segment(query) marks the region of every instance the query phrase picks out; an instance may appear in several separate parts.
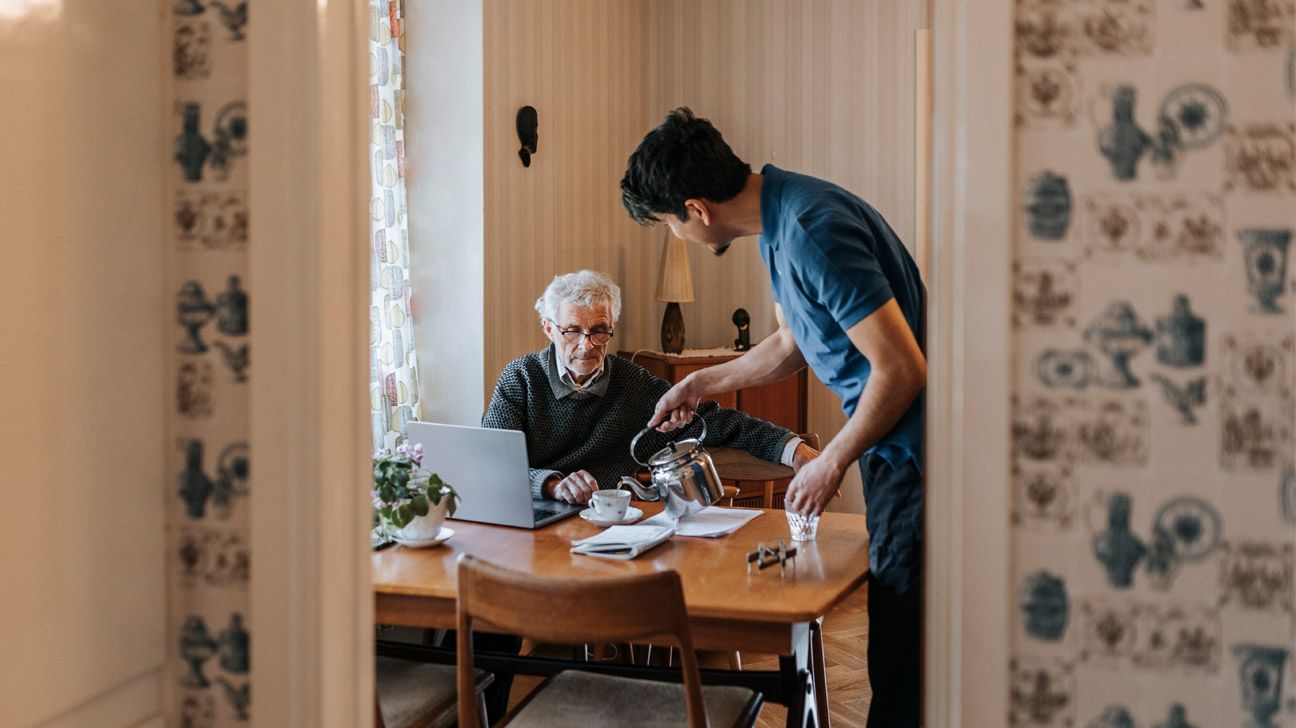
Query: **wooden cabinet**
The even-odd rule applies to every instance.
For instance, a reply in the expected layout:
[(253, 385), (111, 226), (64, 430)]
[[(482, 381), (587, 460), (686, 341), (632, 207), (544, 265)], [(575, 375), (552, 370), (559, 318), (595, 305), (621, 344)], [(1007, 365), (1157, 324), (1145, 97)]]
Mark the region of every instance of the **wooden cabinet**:
[[(795, 374), (777, 382), (758, 387), (723, 393), (708, 397), (724, 407), (735, 408), (759, 418), (764, 419), (799, 433), (806, 430), (806, 404), (807, 370), (803, 368)], [(738, 353), (702, 356), (670, 355), (654, 352), (618, 352), (619, 356), (633, 361), (657, 376), (675, 384), (694, 371), (730, 361), (742, 355)]]
[[(734, 408), (784, 427), (796, 433), (806, 433), (807, 370), (803, 368), (796, 373), (782, 380), (762, 386), (708, 396), (722, 407)], [(654, 352), (618, 352), (619, 356), (630, 359), (655, 375), (672, 383), (677, 383), (692, 372), (732, 360), (742, 355), (738, 352), (704, 356), (670, 355)], [(745, 480), (725, 476), (725, 484), (737, 486), (740, 492), (734, 500), (735, 505), (782, 508), (782, 497), (790, 477), (768, 477), (777, 474), (790, 474), (790, 469), (769, 468), (772, 472), (759, 479)], [(758, 462), (736, 463), (735, 469), (752, 472), (763, 469)], [(723, 477), (727, 468), (719, 463), (732, 459), (719, 454), (716, 464)]]

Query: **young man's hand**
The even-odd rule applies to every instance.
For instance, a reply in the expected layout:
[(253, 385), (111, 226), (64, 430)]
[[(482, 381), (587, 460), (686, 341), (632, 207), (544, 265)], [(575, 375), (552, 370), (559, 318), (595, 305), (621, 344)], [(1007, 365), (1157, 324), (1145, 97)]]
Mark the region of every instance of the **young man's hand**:
[(692, 392), (692, 375), (689, 375), (669, 389), (657, 403), (652, 417), (647, 426), (662, 432), (668, 432), (687, 425), (692, 419), (700, 398)]
[(786, 510), (808, 516), (819, 515), (832, 497), (839, 492), (845, 469), (837, 465), (828, 458), (817, 457), (799, 469), (789, 485), (785, 495), (785, 506)]

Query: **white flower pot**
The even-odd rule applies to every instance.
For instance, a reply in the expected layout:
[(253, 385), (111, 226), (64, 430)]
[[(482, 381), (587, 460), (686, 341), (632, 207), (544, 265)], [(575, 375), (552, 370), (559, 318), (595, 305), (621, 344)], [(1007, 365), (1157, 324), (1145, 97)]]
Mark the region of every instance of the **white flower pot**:
[(447, 506), (450, 499), (443, 497), (440, 503), (430, 505), (428, 514), (424, 516), (416, 516), (412, 521), (402, 528), (396, 531), (395, 535), (404, 540), (413, 541), (423, 541), (435, 538), (445, 521)]

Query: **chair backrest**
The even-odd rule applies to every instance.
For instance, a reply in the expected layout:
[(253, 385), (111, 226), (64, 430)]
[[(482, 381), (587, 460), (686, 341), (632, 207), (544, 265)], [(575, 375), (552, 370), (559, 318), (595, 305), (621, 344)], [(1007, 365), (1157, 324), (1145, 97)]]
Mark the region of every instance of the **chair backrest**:
[[(679, 575), (669, 571), (615, 578), (577, 579), (538, 576), (514, 571), (463, 554), (458, 563), (457, 642), (457, 675), (459, 696), (474, 694), (471, 630), (474, 622), (480, 620), (496, 630), (547, 642), (568, 643), (624, 641), (647, 641), (679, 647), (690, 728), (706, 728), (697, 660), (690, 635)], [(475, 700), (458, 700), (459, 726), (479, 725)]]
[[(740, 448), (733, 448), (720, 446), (708, 449), (721, 480), (758, 481), (772, 481), (791, 477), (793, 472), (791, 468), (778, 463), (761, 459)], [(820, 437), (815, 433), (803, 433), (798, 435), (809, 447), (819, 451)]]

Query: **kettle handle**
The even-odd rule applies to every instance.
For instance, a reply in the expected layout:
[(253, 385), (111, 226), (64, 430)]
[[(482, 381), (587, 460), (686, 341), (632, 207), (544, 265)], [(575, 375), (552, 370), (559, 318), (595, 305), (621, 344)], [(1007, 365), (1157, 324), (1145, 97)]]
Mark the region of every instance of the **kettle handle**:
[[(632, 440), (630, 446), (630, 450), (632, 457), (640, 466), (649, 467), (648, 463), (639, 460), (635, 452), (636, 445), (641, 437), (654, 429), (646, 426)], [(698, 438), (699, 443), (704, 442), (707, 432), (707, 426), (704, 418), (698, 417), (695, 412), (693, 420), (702, 422), (702, 430), (701, 434)]]

